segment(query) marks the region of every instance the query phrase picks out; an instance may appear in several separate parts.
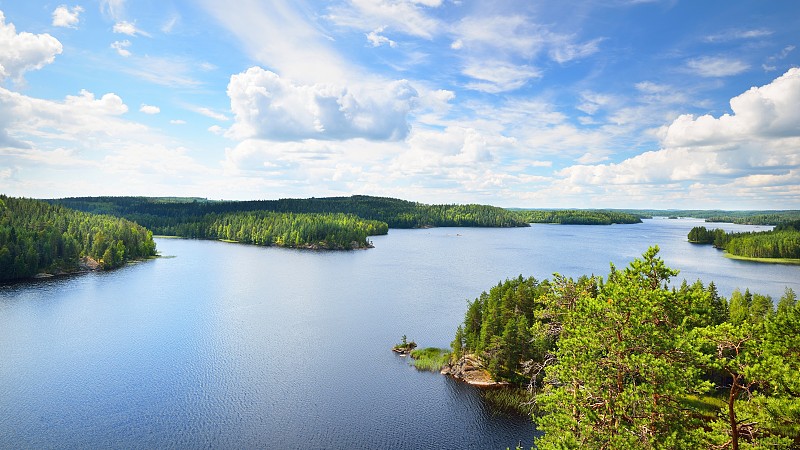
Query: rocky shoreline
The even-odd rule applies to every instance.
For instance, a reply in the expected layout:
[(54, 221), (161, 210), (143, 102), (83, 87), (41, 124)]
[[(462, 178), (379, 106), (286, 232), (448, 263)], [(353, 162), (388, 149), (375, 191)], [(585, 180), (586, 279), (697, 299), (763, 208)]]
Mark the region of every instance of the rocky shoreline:
[(475, 355), (465, 355), (455, 362), (447, 365), (441, 370), (441, 374), (450, 376), (458, 380), (474, 386), (485, 387), (495, 387), (508, 386), (508, 382), (499, 382), (494, 380), (489, 372)]

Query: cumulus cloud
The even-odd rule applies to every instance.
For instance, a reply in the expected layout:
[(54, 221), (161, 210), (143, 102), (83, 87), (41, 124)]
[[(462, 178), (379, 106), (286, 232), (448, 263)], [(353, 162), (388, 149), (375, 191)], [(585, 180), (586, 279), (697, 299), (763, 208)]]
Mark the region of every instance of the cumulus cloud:
[(54, 61), (56, 55), (62, 53), (62, 44), (55, 38), (48, 34), (34, 34), (26, 32), (17, 33), (14, 23), (6, 23), (4, 13), (0, 10), (0, 80), (10, 78), (20, 83), (25, 72), (32, 70), (37, 70)]
[(160, 113), (160, 108), (156, 106), (150, 105), (142, 104), (139, 110), (141, 112), (146, 113), (144, 114), (154, 115)]
[(733, 114), (725, 114), (718, 118), (706, 115), (695, 118), (691, 115), (682, 115), (669, 126), (662, 130), (663, 144), (668, 147), (718, 145), (734, 142), (750, 141), (754, 139), (768, 139), (800, 136), (800, 69), (793, 68), (769, 84), (761, 87), (754, 87), (740, 95), (731, 99), (730, 104)]
[(34, 98), (15, 92), (0, 87), (0, 141), (4, 136), (13, 138), (18, 145), (9, 145), (18, 148), (30, 147), (29, 142), (58, 142), (61, 146), (65, 140), (72, 146), (78, 143), (92, 145), (108, 141), (109, 137), (125, 135), (140, 138), (144, 128), (140, 125), (123, 120), (119, 117), (127, 112), (128, 108), (119, 96), (110, 92), (98, 98), (93, 93), (83, 90), (77, 95), (66, 96), (64, 100), (59, 102)]
[(235, 123), (228, 134), (236, 139), (257, 138), (281, 141), (290, 141), (307, 139), (338, 140), (357, 138), (376, 140), (397, 140), (405, 138), (409, 130), (408, 115), (415, 105), (419, 93), (404, 79), (369, 89), (364, 87), (354, 92), (345, 87), (327, 84), (300, 85), (259, 67), (253, 67), (242, 73), (232, 76), (227, 91), (231, 101), (231, 108), (235, 115)]
[(52, 14), (52, 25), (59, 27), (76, 28), (80, 20), (79, 15), (85, 10), (80, 6), (75, 6), (69, 9), (66, 5), (62, 5), (57, 7)]
[(731, 58), (706, 56), (688, 60), (686, 64), (689, 71), (703, 77), (724, 77), (737, 75), (749, 69), (749, 65), (743, 61)]
[(748, 90), (730, 101), (732, 114), (725, 114), (719, 117), (683, 115), (661, 129), (661, 149), (644, 153), (618, 163), (598, 165), (580, 165), (569, 167), (558, 173), (570, 183), (576, 185), (659, 185), (677, 183), (676, 188), (689, 185), (696, 187), (700, 185), (715, 189), (725, 185), (732, 193), (734, 188), (742, 195), (758, 195), (747, 188), (800, 184), (800, 118), (800, 69), (794, 68), (766, 85)]

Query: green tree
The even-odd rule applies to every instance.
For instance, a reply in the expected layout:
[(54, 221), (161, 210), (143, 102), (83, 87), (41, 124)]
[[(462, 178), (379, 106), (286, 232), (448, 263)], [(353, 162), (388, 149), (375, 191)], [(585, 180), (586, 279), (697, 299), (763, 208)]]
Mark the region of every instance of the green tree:
[(700, 380), (700, 370), (694, 366), (695, 349), (687, 338), (686, 318), (692, 316), (700, 299), (696, 290), (677, 291), (667, 289), (666, 282), (678, 273), (668, 267), (657, 256), (658, 248), (654, 246), (622, 272), (613, 267), (606, 281), (600, 285), (596, 296), (583, 292), (555, 291), (554, 296), (571, 298), (561, 304), (572, 305), (559, 313), (562, 328), (556, 353), (557, 363), (547, 368), (544, 389), (539, 393), (537, 401), (545, 415), (537, 422), (545, 434), (536, 442), (539, 449), (562, 448), (694, 448), (700, 441), (700, 421), (686, 412), (681, 400), (685, 394), (704, 392), (709, 384)]
[(745, 321), (739, 324), (727, 323), (696, 330), (701, 342), (706, 344), (706, 366), (727, 374), (727, 405), (718, 420), (712, 422), (707, 438), (710, 445), (737, 450), (741, 448), (789, 449), (800, 443), (800, 376), (800, 312), (796, 307), (784, 315), (768, 317), (765, 321)]

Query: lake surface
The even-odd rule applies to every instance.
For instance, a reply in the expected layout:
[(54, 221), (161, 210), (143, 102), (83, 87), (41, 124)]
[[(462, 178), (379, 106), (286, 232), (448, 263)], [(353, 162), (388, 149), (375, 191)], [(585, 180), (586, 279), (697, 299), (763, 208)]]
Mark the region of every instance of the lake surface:
[[(685, 235), (701, 221), (654, 219), (638, 225), (588, 226), (539, 225), (517, 229), (444, 228), (421, 230), (390, 230), (390, 235), (373, 238), (375, 249), (349, 252), (313, 252), (178, 239), (157, 239), (158, 250), (167, 257), (128, 266), (116, 271), (0, 286), (0, 448), (461, 448), (484, 449), (529, 445), (537, 432), (530, 419), (495, 410), (484, 402), (477, 390), (437, 374), (418, 372), (389, 350), (405, 334), (423, 346), (447, 347), (466, 309), (466, 303), (501, 280), (521, 274), (544, 279), (556, 272), (571, 276), (608, 273), (610, 261), (621, 268), (656, 243), (668, 265), (681, 271), (678, 279), (714, 281), (723, 296), (740, 287), (779, 298), (787, 285), (800, 293), (800, 266), (767, 265), (728, 259), (711, 247), (688, 244)], [(727, 230), (751, 230), (759, 227), (724, 225)]]

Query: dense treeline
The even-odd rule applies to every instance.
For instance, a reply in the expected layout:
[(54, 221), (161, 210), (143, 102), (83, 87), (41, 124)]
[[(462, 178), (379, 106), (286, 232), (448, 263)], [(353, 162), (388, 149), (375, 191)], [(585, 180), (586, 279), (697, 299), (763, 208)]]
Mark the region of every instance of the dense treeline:
[(515, 210), (516, 214), (523, 220), (529, 223), (573, 224), (582, 225), (595, 225), (628, 224), (641, 223), (641, 216), (629, 213), (609, 210)]
[(658, 448), (798, 448), (800, 444), (800, 310), (795, 293), (788, 288), (775, 309), (771, 297), (735, 291), (729, 301), (718, 295), (715, 285), (699, 282), (668, 287), (677, 272), (664, 265), (655, 246), (621, 271), (613, 266), (607, 278), (593, 276), (576, 279), (555, 275), (551, 282), (519, 277), (499, 284), (470, 303), (452, 344), (453, 359), (469, 354), (478, 357), (497, 379), (528, 383), (535, 397), (537, 427), (545, 433), (535, 441), (538, 449), (593, 448), (653, 449)]
[(102, 197), (68, 198), (50, 201), (78, 210), (115, 215), (133, 220), (152, 230), (157, 234), (169, 234), (168, 230), (172, 227), (193, 222), (211, 213), (219, 215), (232, 212), (266, 211), (289, 213), (350, 214), (369, 220), (383, 221), (391, 228), (456, 227), (509, 227), (528, 226), (511, 212), (501, 208), (484, 205), (429, 205), (397, 199), (366, 196), (346, 197), (244, 201), (211, 201), (193, 198)]
[(168, 228), (168, 234), (194, 238), (231, 240), (244, 243), (269, 246), (273, 245), (285, 247), (310, 247), (324, 249), (346, 249), (365, 248), (371, 245), (366, 237), (388, 233), (388, 227), (384, 222), (365, 220), (353, 215), (337, 214), (308, 214), (278, 213), (266, 211), (252, 211), (239, 213), (209, 214), (195, 221), (180, 224)]
[(721, 222), (752, 225), (778, 225), (786, 222), (800, 220), (800, 211), (796, 210), (764, 210), (742, 211), (704, 210), (631, 210), (624, 209), (619, 211), (647, 217), (659, 216), (664, 217), (687, 217), (703, 219), (707, 222)]
[(756, 232), (734, 232), (728, 233), (721, 229), (709, 230), (702, 226), (693, 228), (688, 235), (688, 240), (693, 243), (704, 244), (711, 244), (718, 248), (722, 249), (733, 255), (751, 258), (766, 258), (773, 259), (777, 258), (800, 259), (800, 221), (792, 221), (779, 225), (770, 231)]
[(793, 221), (795, 222), (800, 221), (800, 211), (791, 210), (789, 211), (755, 212), (728, 212), (724, 214), (711, 216), (706, 218), (706, 222), (726, 222), (738, 224), (757, 225), (778, 225)]
[(87, 257), (93, 259), (106, 269), (120, 266), (128, 260), (154, 256), (156, 251), (151, 232), (132, 222), (116, 217), (96, 215), (76, 211), (41, 201), (0, 195), (0, 280), (9, 280), (30, 277), (42, 272), (66, 272), (78, 269), (82, 258)]

